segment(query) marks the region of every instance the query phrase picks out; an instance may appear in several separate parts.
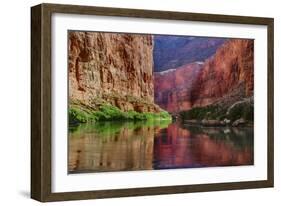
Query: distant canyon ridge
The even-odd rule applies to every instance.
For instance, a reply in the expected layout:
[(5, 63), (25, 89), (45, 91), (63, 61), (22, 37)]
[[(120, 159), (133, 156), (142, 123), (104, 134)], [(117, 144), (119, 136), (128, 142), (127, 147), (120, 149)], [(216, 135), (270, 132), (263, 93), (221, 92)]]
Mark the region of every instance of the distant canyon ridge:
[(232, 103), (253, 95), (254, 79), (253, 68), (254, 40), (193, 37), (182, 37), (155, 35), (125, 34), (94, 32), (84, 32), (68, 31), (68, 63), (69, 85), (69, 99), (70, 105), (77, 105), (95, 110), (99, 105), (107, 103), (117, 107), (123, 111), (152, 112), (159, 112), (163, 109), (172, 113), (208, 105), (220, 101)]

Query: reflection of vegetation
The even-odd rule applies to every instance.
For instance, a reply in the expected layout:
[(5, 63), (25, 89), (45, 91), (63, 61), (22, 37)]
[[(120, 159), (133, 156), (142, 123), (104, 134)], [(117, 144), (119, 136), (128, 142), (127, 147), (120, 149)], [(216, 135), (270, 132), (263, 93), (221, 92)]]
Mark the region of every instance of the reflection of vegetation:
[(119, 133), (122, 131), (127, 130), (128, 132), (133, 131), (137, 131), (141, 129), (155, 129), (155, 128), (159, 129), (166, 128), (171, 122), (171, 120), (148, 120), (146, 121), (135, 121), (137, 122), (131, 121), (105, 121), (90, 123), (81, 124), (74, 126), (69, 127), (69, 132), (74, 136), (89, 133), (93, 133), (102, 138), (107, 138), (114, 135)]
[(243, 148), (246, 146), (252, 146), (254, 141), (253, 128), (232, 128), (228, 127), (220, 128), (219, 127), (215, 128), (204, 127), (196, 126), (191, 126), (183, 125), (182, 127), (189, 130), (195, 138), (198, 135), (206, 135), (215, 141), (220, 142), (227, 142), (239, 148)]
[(148, 113), (150, 112), (143, 113), (132, 111), (125, 112), (116, 107), (111, 105), (106, 104), (99, 107), (99, 110), (95, 111), (90, 109), (78, 107), (73, 106), (69, 108), (69, 123), (71, 124), (80, 123), (93, 122), (102, 121), (106, 121), (127, 120), (125, 121), (131, 120), (135, 121), (144, 120), (163, 119), (167, 119), (170, 120), (171, 118), (170, 114), (167, 112), (163, 111), (159, 113)]
[(219, 120), (228, 119), (232, 121), (242, 118), (244, 119), (252, 122), (254, 118), (254, 106), (251, 104), (247, 102), (236, 104), (235, 105), (230, 107), (231, 108), (227, 108), (217, 105), (211, 105), (204, 107), (195, 107), (188, 111), (184, 111), (180, 112), (180, 115), (181, 119), (191, 120), (192, 119), (201, 120), (206, 119)]

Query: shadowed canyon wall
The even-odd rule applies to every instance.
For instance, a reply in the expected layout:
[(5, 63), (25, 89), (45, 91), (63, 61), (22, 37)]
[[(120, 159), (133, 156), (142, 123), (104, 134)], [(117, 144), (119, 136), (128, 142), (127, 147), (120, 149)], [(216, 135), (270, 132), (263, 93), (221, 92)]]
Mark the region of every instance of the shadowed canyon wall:
[(69, 92), (70, 104), (80, 104), (94, 109), (100, 104), (108, 102), (124, 111), (134, 110), (140, 112), (157, 112), (161, 110), (154, 102), (154, 92), (152, 72), (153, 70), (153, 37), (149, 35), (121, 34), (94, 32), (78, 32), (70, 31), (68, 40), (69, 52), (68, 58), (69, 80)]
[(198, 76), (199, 75), (203, 65), (199, 62), (196, 62), (182, 66), (178, 68), (169, 70), (162, 72), (155, 72), (154, 75), (155, 102), (162, 108), (170, 112), (188, 110), (192, 107), (191, 100), (191, 91), (195, 86), (196, 81)]
[(253, 95), (254, 81), (254, 40), (233, 39), (227, 41), (218, 49), (214, 55), (206, 60), (203, 65), (198, 65), (198, 63), (188, 64), (172, 70), (163, 72), (154, 72), (155, 78), (155, 102), (161, 106), (164, 109), (170, 112), (178, 112), (182, 110), (188, 110), (193, 107), (199, 107), (209, 105), (218, 102), (225, 102), (229, 105), (246, 97), (250, 97)]
[(191, 92), (192, 94), (192, 104), (195, 106), (204, 106), (215, 102), (219, 100), (226, 95), (229, 98), (234, 98), (232, 102), (238, 101), (245, 97), (249, 97), (253, 95), (254, 81), (254, 40), (249, 40), (236, 39), (234, 40), (230, 40), (217, 50), (216, 54), (211, 58), (206, 61), (204, 68), (201, 72), (196, 81), (196, 85)]

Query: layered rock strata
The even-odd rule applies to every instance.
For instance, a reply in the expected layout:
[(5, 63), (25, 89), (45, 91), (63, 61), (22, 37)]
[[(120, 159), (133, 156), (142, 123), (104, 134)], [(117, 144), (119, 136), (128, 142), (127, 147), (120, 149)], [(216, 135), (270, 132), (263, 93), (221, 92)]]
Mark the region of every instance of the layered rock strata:
[(154, 104), (154, 95), (152, 69), (153, 71), (153, 37), (149, 35), (121, 34), (96, 32), (80, 32), (70, 31), (68, 34), (68, 52), (69, 96), (70, 104), (78, 104), (95, 109), (101, 104), (108, 103), (119, 108), (123, 111), (128, 111), (133, 110), (139, 112), (159, 112), (160, 108)]
[(220, 48), (219, 47), (213, 56), (209, 58), (203, 63), (195, 63), (189, 64), (163, 72), (159, 72), (155, 73), (154, 84), (155, 102), (162, 108), (170, 112), (176, 113), (183, 110), (188, 110), (194, 107), (203, 107), (214, 103), (229, 106), (237, 101), (253, 96), (254, 82), (254, 40), (238, 39), (227, 40)]

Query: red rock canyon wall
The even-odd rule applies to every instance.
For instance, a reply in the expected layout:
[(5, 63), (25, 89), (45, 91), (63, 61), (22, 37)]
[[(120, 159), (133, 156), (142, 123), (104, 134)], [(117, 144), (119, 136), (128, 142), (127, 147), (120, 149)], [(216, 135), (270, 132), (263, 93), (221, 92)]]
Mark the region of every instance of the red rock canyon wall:
[(124, 111), (133, 110), (141, 112), (156, 112), (160, 110), (158, 106), (154, 104), (153, 70), (153, 37), (149, 35), (120, 34), (93, 32), (78, 32), (70, 31), (68, 40), (69, 52), (68, 58), (69, 80), (69, 92), (70, 104), (82, 104), (94, 108), (98, 104), (108, 102)]
[(205, 61), (203, 65), (196, 63), (189, 64), (167, 71), (154, 73), (155, 95), (155, 102), (162, 108), (170, 112), (177, 112), (183, 110), (188, 110), (194, 107), (199, 107), (208, 105), (220, 101), (226, 101), (233, 103), (240, 100), (245, 97), (249, 97), (253, 95), (254, 81), (254, 40), (233, 39), (226, 42), (219, 48), (213, 56)]

